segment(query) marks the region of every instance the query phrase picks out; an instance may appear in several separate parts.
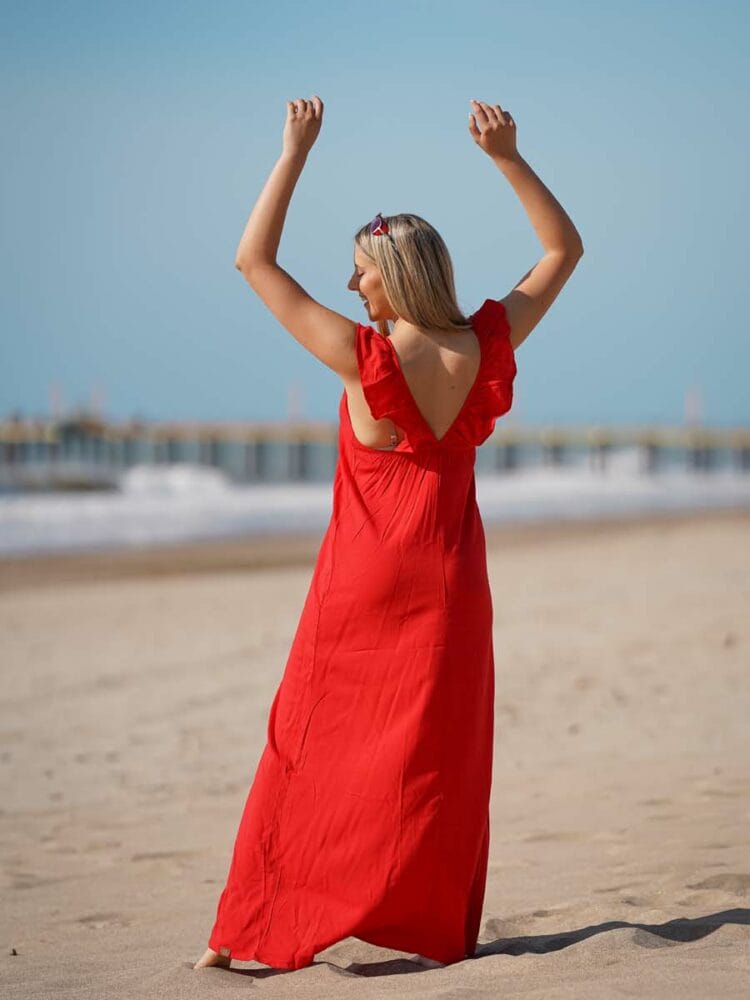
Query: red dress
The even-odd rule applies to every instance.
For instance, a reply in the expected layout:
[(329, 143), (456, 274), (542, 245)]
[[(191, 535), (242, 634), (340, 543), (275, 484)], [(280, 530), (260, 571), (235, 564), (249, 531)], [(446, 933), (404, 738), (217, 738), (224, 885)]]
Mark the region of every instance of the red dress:
[(485, 534), (475, 496), (475, 448), (491, 434), (497, 417), (510, 410), (516, 366), (503, 303), (488, 298), (470, 320), (482, 350), (477, 378), (449, 432), (437, 440), (416, 406), (390, 341), (371, 326), (356, 325), (357, 358), (365, 398), (374, 418), (389, 417), (407, 436), (390, 451), (366, 447), (354, 437), (344, 391), (339, 404), (340, 423), (332, 511), (285, 668), (267, 719), (267, 741), (242, 813), (226, 885), (220, 897), (208, 947), (233, 958), (291, 970), (312, 964), (315, 954), (347, 936), (450, 963), (475, 953), (487, 873), (494, 712), (493, 611), (487, 572)]

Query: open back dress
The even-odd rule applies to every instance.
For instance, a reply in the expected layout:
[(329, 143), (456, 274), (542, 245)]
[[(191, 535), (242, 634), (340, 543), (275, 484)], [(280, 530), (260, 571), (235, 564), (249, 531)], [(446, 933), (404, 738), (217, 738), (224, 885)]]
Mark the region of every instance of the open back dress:
[(438, 440), (422, 415), (407, 384), (393, 345), (372, 326), (357, 324), (356, 351), (363, 393), (374, 419), (388, 418), (406, 434), (394, 448), (383, 450), (362, 445), (354, 435), (344, 390), (339, 405), (338, 459), (334, 477), (332, 511), (284, 671), (267, 717), (267, 739), (242, 813), (225, 888), (220, 897), (208, 946), (222, 955), (291, 970), (311, 964), (317, 952), (348, 936), (451, 964), (475, 953), (487, 874), (494, 707), (493, 610), (487, 571), (485, 536), (475, 494), (475, 449), (491, 434), (497, 418), (511, 409), (516, 364), (504, 305), (489, 298), (469, 319), (482, 351), (477, 377), (449, 431)]

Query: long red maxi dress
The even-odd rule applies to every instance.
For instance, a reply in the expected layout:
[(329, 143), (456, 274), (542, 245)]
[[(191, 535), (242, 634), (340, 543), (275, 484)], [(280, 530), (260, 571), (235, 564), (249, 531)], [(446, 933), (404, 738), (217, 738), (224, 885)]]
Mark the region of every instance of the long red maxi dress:
[(293, 970), (313, 963), (315, 954), (347, 936), (451, 964), (475, 953), (487, 874), (494, 707), (493, 610), (487, 572), (485, 534), (475, 496), (475, 448), (491, 434), (497, 417), (511, 409), (516, 365), (503, 303), (489, 298), (470, 319), (482, 351), (475, 382), (449, 431), (437, 440), (415, 403), (390, 340), (371, 326), (357, 325), (356, 348), (363, 393), (373, 416), (392, 420), (407, 436), (390, 451), (366, 447), (354, 437), (344, 391), (339, 404), (340, 423), (331, 520), (323, 539), (285, 670), (269, 712), (266, 743), (240, 821), (226, 885), (220, 897), (208, 947), (225, 956)]

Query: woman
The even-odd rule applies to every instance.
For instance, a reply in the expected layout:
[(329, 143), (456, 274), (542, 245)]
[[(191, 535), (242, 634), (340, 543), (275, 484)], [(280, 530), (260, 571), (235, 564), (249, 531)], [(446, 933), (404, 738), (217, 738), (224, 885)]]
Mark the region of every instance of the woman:
[(317, 96), (288, 103), (282, 153), (249, 217), (235, 265), (293, 337), (343, 379), (333, 509), (281, 682), (270, 709), (265, 746), (240, 821), (226, 886), (220, 897), (207, 951), (194, 968), (253, 960), (278, 968), (296, 969), (312, 963), (316, 953), (347, 936), (413, 953), (428, 964), (459, 961), (476, 951), (487, 871), (494, 701), (493, 618), (483, 527), (475, 497), (475, 451), (511, 406), (516, 350), (550, 307), (583, 253), (582, 240), (568, 216), (517, 151), (515, 122), (501, 107), (473, 100), (468, 131), (516, 190), (544, 248), (544, 255), (503, 300), (488, 299), (466, 318), (457, 305), (450, 256), (439, 234), (418, 215), (377, 216), (354, 235), (354, 271), (347, 286), (363, 298), (370, 323), (359, 324), (316, 302), (275, 260), (291, 194), (321, 127), (323, 104)]

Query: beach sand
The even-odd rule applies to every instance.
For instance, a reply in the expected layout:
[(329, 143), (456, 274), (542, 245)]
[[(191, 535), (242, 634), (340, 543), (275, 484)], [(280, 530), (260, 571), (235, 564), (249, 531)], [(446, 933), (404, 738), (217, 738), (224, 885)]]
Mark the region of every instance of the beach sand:
[(411, 957), (348, 938), (318, 954), (314, 966), (291, 972), (239, 961), (230, 969), (192, 969), (207, 944), (242, 808), (264, 743), (267, 718), (307, 591), (320, 537), (217, 542), (126, 552), (0, 560), (0, 641), (3, 689), (0, 728), (2, 879), (0, 993), (6, 998), (209, 998), (237, 995), (306, 998), (434, 997), (443, 1000), (493, 1000), (497, 998), (748, 997), (750, 986), (750, 511), (722, 511), (622, 521), (486, 528), (495, 619), (496, 725), (490, 864), (478, 955), (449, 967), (421, 968)]

